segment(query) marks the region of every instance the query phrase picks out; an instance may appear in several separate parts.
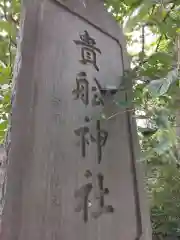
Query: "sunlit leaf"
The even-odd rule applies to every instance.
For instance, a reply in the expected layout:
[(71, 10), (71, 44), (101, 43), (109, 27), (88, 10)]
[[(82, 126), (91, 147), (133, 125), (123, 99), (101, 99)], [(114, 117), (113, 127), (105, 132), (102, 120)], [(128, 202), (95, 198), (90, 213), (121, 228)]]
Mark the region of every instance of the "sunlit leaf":
[(125, 22), (124, 31), (126, 33), (131, 32), (136, 25), (146, 19), (146, 17), (149, 12), (149, 11), (153, 5), (153, 2), (150, 0), (145, 0), (143, 1), (142, 1), (140, 5), (135, 9), (133, 11), (128, 17), (126, 24)]
[(169, 89), (172, 84), (178, 80), (179, 74), (178, 69), (176, 69), (172, 71), (168, 73), (168, 74), (165, 78), (154, 80), (153, 80), (149, 83), (148, 88), (152, 95), (153, 96), (155, 97), (164, 95)]

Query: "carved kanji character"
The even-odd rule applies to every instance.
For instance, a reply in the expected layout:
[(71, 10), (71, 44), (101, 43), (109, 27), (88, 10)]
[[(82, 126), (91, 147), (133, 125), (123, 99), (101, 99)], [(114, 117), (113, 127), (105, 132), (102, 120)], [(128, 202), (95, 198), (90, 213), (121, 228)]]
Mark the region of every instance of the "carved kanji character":
[(97, 154), (98, 162), (100, 165), (102, 158), (102, 147), (104, 147), (106, 143), (108, 136), (108, 132), (100, 128), (100, 122), (101, 121), (97, 120), (96, 125), (96, 137), (93, 136), (90, 132), (89, 127), (85, 126), (79, 128), (75, 130), (74, 131), (75, 134), (80, 137), (81, 154), (83, 158), (84, 157), (86, 156), (86, 145), (89, 145), (91, 141), (92, 142), (96, 143), (97, 147)]
[(84, 104), (87, 105), (89, 104), (89, 84), (87, 78), (87, 74), (85, 72), (81, 72), (77, 74), (76, 81), (76, 90), (75, 88), (72, 92), (75, 97), (75, 101), (77, 99), (81, 99)]
[(108, 195), (109, 194), (109, 190), (108, 188), (104, 188), (104, 177), (100, 172), (97, 177), (98, 183), (98, 196), (97, 194), (96, 198), (99, 202), (98, 205), (98, 209), (97, 211), (92, 213), (92, 216), (97, 219), (99, 217), (103, 214), (106, 213), (113, 213), (114, 211), (114, 209), (112, 205), (105, 205), (105, 195)]
[[(91, 193), (93, 189), (93, 185), (92, 183), (89, 183), (85, 184), (75, 191), (74, 196), (76, 199), (76, 206), (75, 211), (78, 212), (83, 212), (83, 219), (85, 223), (88, 221), (88, 214), (90, 207), (94, 207), (92, 206), (92, 202), (88, 199), (90, 198), (90, 193)], [(96, 212), (93, 212), (91, 213), (92, 217), (96, 219), (105, 213), (112, 213), (114, 212), (114, 208), (110, 205), (106, 205), (105, 202), (105, 195), (107, 195), (109, 194), (109, 190), (108, 188), (104, 188), (104, 177), (100, 172), (97, 176), (98, 186), (98, 194), (96, 194), (96, 200), (98, 200), (98, 208)], [(87, 179), (92, 177), (92, 172), (89, 170), (88, 169), (84, 175)]]
[(91, 102), (92, 104), (92, 106), (97, 106), (102, 105), (102, 106), (104, 105), (104, 101), (101, 94), (101, 90), (102, 88), (100, 84), (96, 78), (94, 78), (94, 80), (96, 84), (97, 85), (92, 87), (93, 97)]
[(97, 65), (96, 56), (97, 51), (100, 55), (101, 53), (100, 49), (96, 47), (96, 43), (95, 39), (94, 39), (90, 37), (88, 32), (86, 31), (84, 31), (84, 34), (80, 35), (80, 40), (74, 40), (74, 41), (76, 45), (80, 45), (82, 46), (81, 51), (81, 58), (80, 62), (84, 64), (90, 63), (94, 66), (97, 71), (99, 71), (99, 69)]

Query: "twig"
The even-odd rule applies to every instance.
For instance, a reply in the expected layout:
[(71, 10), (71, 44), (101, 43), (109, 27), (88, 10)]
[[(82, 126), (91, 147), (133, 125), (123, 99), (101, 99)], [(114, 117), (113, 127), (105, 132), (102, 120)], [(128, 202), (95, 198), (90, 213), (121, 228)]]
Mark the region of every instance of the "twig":
[(109, 120), (121, 114), (123, 114), (127, 112), (133, 112), (134, 111), (134, 107), (133, 109), (128, 109), (124, 111), (120, 111), (114, 114), (107, 118), (105, 119), (108, 120)]
[(142, 28), (142, 51), (141, 62), (141, 66), (143, 64), (145, 53), (145, 25), (143, 25)]
[[(164, 24), (165, 22), (169, 16), (170, 13), (176, 5), (175, 4), (174, 2), (170, 9), (167, 13), (162, 21)], [(157, 52), (159, 48), (161, 42), (163, 38), (164, 34), (162, 34), (159, 38), (156, 48), (155, 52)]]

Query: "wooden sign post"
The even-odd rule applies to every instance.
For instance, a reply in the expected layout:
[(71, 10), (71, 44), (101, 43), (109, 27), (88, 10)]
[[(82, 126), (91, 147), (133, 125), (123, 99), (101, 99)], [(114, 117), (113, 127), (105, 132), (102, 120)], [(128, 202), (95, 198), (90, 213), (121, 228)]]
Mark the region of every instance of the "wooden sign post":
[(20, 48), (16, 63), (15, 73), (15, 84), (13, 98), (13, 104), (11, 142), (8, 153), (8, 176), (2, 222), (2, 240), (141, 240), (151, 240), (151, 235), (148, 212), (143, 191), (142, 181), (135, 161), (137, 157), (136, 129), (131, 117), (132, 109), (117, 106), (117, 102), (128, 102), (131, 95), (131, 80), (125, 79), (125, 88), (119, 90), (123, 83), (125, 72), (129, 68), (123, 35), (119, 27), (104, 9), (103, 1), (97, 0), (33, 0), (25, 1), (22, 22), (22, 32), (20, 40)]

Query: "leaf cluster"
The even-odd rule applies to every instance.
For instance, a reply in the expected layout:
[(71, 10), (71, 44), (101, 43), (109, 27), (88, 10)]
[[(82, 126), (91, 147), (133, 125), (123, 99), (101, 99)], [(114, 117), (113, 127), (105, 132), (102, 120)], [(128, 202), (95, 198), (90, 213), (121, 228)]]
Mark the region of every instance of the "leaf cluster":
[(141, 148), (141, 161), (145, 162), (146, 170), (147, 189), (151, 207), (151, 217), (154, 236), (158, 239), (163, 239), (168, 236), (180, 237), (180, 223), (179, 219), (180, 215), (179, 195), (180, 183), (179, 179), (180, 173), (180, 151), (179, 136), (178, 131), (180, 124), (179, 119), (176, 115), (180, 115), (179, 104), (180, 93), (179, 88), (180, 73), (179, 69), (180, 63), (180, 0), (172, 0), (128, 0), (124, 1), (116, 0), (107, 0), (106, 5), (108, 9), (119, 23), (123, 26), (123, 30), (127, 40), (129, 53), (131, 56), (131, 73), (128, 79), (133, 81), (134, 101), (139, 136)]

